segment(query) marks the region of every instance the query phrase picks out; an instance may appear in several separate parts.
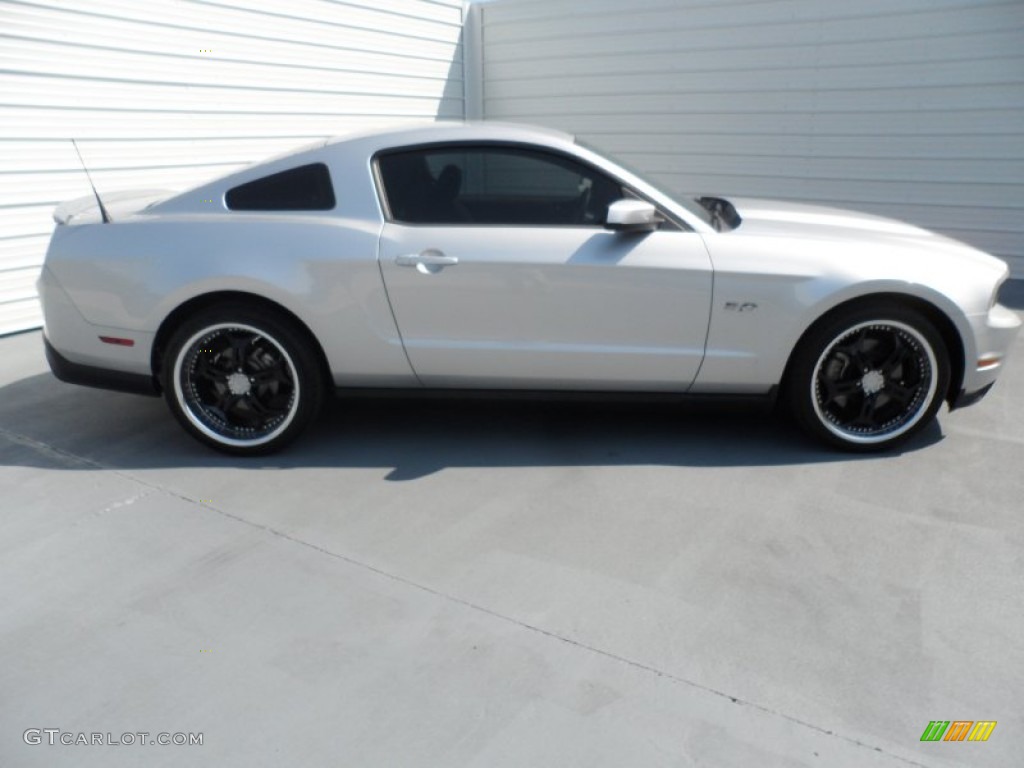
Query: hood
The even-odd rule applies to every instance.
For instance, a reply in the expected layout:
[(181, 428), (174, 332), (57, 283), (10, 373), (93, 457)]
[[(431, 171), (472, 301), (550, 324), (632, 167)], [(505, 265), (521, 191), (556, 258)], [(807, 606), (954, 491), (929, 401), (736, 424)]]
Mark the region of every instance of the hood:
[[(102, 200), (112, 222), (125, 218), (171, 195), (170, 191), (148, 189), (150, 190), (128, 190), (102, 194)], [(89, 195), (61, 203), (55, 210), (53, 214), (54, 221), (59, 225), (94, 223), (101, 222), (100, 210), (95, 195)]]
[(749, 198), (730, 198), (742, 219), (744, 228), (756, 228), (759, 234), (770, 234), (773, 230), (783, 234), (791, 234), (796, 230), (824, 232), (828, 231), (845, 230), (851, 233), (876, 234), (910, 237), (940, 237), (933, 233), (913, 225), (880, 216), (829, 207), (798, 203)]
[(739, 236), (790, 238), (802, 241), (827, 242), (856, 250), (863, 247), (869, 247), (891, 253), (895, 250), (955, 258), (959, 261), (966, 260), (991, 269), (1002, 270), (1006, 268), (1005, 262), (971, 246), (943, 235), (903, 222), (881, 216), (835, 208), (798, 203), (748, 198), (729, 198), (742, 222), (735, 232)]

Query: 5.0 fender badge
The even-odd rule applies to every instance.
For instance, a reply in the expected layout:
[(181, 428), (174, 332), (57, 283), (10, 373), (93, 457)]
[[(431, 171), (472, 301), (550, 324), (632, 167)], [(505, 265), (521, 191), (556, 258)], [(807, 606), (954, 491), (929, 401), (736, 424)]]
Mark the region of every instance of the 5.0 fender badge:
[(725, 307), (724, 308), (729, 311), (744, 312), (749, 312), (757, 309), (758, 305), (752, 302), (726, 302)]

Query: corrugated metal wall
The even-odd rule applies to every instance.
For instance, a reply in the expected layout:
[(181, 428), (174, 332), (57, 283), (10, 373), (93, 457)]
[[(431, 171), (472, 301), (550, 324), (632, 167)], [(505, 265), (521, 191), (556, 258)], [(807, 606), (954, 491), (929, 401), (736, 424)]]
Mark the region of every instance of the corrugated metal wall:
[(487, 118), (533, 122), (569, 130), (639, 167), (667, 187), (678, 191), (763, 196), (822, 202), (888, 215), (946, 233), (1011, 260), (1015, 273), (1024, 277), (1024, 3), (1017, 0), (636, 0), (499, 0), (482, 6), (483, 112)]
[(57, 202), (91, 193), (68, 137), (77, 139), (100, 193), (131, 187), (180, 188), (320, 137), (403, 120), (464, 116), (461, 34), (462, 0), (145, 0), (0, 0), (0, 334), (41, 324), (34, 284), (52, 226), (51, 213)]

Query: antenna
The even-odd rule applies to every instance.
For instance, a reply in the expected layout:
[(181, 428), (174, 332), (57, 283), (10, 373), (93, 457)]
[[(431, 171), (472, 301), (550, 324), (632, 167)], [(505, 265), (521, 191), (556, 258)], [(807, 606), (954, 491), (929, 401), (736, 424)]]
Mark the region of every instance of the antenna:
[(94, 184), (75, 140), (72, 137), (71, 141), (79, 158), (98, 204), (103, 223), (109, 223), (111, 219), (103, 204)]

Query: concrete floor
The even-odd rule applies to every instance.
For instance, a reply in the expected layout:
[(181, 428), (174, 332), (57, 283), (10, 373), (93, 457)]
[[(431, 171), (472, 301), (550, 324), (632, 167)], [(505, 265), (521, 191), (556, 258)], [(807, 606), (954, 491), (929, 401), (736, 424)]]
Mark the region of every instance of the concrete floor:
[[(859, 458), (818, 450), (784, 421), (758, 412), (682, 410), (660, 406), (401, 401), (338, 403), (286, 454), (258, 461), (235, 460), (209, 452), (181, 433), (161, 401), (64, 385), (47, 372), (37, 331), (0, 341), (0, 766), (308, 766), (541, 767), (706, 766), (1020, 766), (1024, 749), (1024, 406), (1024, 337), (993, 393), (980, 405), (949, 415), (896, 456)], [(23, 732), (51, 727), (70, 734), (203, 733), (202, 746), (24, 744)], [(920, 743), (926, 724), (933, 720), (998, 720), (988, 743)]]

